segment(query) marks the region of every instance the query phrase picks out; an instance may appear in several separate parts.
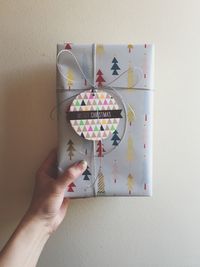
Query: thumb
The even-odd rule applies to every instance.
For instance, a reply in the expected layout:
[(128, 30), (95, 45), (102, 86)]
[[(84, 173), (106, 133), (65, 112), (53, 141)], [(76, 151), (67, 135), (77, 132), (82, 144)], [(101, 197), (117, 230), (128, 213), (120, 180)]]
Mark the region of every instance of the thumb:
[(87, 162), (84, 160), (82, 160), (72, 165), (67, 169), (65, 171), (62, 175), (57, 178), (57, 184), (63, 188), (63, 189), (71, 183), (77, 178), (86, 170), (87, 166)]

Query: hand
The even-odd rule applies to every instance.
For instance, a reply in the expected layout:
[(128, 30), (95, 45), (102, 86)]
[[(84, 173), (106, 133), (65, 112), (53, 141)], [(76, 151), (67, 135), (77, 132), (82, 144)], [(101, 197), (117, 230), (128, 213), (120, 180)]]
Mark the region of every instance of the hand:
[(47, 158), (43, 163), (37, 172), (36, 179), (35, 188), (31, 204), (26, 216), (30, 217), (36, 220), (43, 221), (49, 229), (49, 233), (54, 232), (63, 220), (65, 216), (69, 203), (69, 198), (64, 198), (64, 192), (68, 185), (84, 172), (87, 166), (87, 161), (82, 161), (78, 162), (72, 165), (60, 176), (56, 177), (57, 170), (56, 161), (57, 158), (56, 151), (52, 151)]
[(24, 266), (35, 267), (41, 252), (44, 246), (52, 232), (55, 231), (62, 221), (66, 213), (69, 203), (69, 199), (64, 197), (64, 193), (67, 186), (77, 178), (81, 173), (85, 171), (87, 164), (85, 161), (81, 161), (72, 165), (60, 176), (56, 177), (55, 173), (57, 173), (56, 164), (56, 151), (52, 151), (37, 172), (34, 193), (30, 207), (13, 234), (0, 253), (0, 266), (19, 267)]

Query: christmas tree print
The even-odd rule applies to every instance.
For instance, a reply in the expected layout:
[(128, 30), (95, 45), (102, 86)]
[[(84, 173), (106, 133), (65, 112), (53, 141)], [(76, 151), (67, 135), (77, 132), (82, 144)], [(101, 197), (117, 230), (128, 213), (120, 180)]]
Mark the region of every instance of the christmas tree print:
[(68, 185), (68, 190), (66, 191), (70, 192), (74, 192), (74, 188), (72, 187), (76, 187), (76, 186), (73, 182)]
[(130, 89), (134, 87), (134, 75), (133, 70), (131, 66), (129, 66), (128, 70), (127, 83), (127, 87)]
[(97, 193), (98, 195), (105, 194), (105, 189), (104, 176), (101, 170), (101, 169), (100, 167), (99, 172), (97, 177), (98, 179), (98, 192)]
[(121, 139), (120, 139), (118, 135), (118, 131), (116, 129), (113, 133), (113, 135), (111, 139), (113, 141), (112, 145), (115, 146), (117, 146), (120, 142)]
[(131, 135), (128, 137), (127, 155), (127, 159), (129, 162), (133, 160), (133, 141)]
[(96, 151), (98, 154), (97, 153), (98, 157), (103, 157), (103, 152), (105, 152), (105, 150), (103, 146), (103, 144), (100, 139), (97, 144), (97, 150)]
[(70, 43), (66, 43), (65, 48), (67, 50), (73, 49), (72, 48)]
[(118, 169), (117, 166), (117, 162), (115, 159), (113, 162), (113, 166), (112, 170), (113, 180), (115, 184), (117, 180)]
[(127, 48), (128, 46), (128, 51), (130, 54), (133, 48), (133, 45), (132, 44), (128, 44)]
[(74, 76), (73, 71), (70, 69), (68, 69), (67, 74), (67, 83), (69, 90), (70, 90), (73, 84)]
[(68, 155), (71, 161), (72, 159), (72, 158), (74, 155), (74, 151), (76, 151), (75, 147), (74, 149), (74, 144), (71, 139), (70, 139), (67, 144), (68, 148), (67, 149)]
[(89, 166), (87, 166), (87, 168), (82, 174), (84, 177), (83, 181), (84, 180), (90, 180), (89, 176), (91, 176), (91, 172), (89, 170)]
[(130, 174), (128, 175), (127, 184), (129, 194), (131, 194), (133, 189), (134, 179), (132, 175)]
[(127, 117), (130, 127), (135, 118), (135, 114), (133, 110), (129, 105), (128, 108), (127, 113)]
[(114, 57), (112, 61), (113, 65), (111, 69), (112, 70), (113, 70), (112, 76), (113, 75), (118, 75), (120, 74), (116, 71), (119, 70), (120, 70), (120, 68), (117, 63), (118, 63), (117, 59)]
[(104, 78), (102, 77), (103, 75), (102, 71), (99, 69), (97, 73), (97, 77), (96, 82), (98, 83), (98, 87), (100, 87), (104, 85), (101, 83), (105, 82)]
[(104, 51), (104, 46), (101, 44), (97, 44), (96, 47), (96, 54), (100, 56), (103, 55)]

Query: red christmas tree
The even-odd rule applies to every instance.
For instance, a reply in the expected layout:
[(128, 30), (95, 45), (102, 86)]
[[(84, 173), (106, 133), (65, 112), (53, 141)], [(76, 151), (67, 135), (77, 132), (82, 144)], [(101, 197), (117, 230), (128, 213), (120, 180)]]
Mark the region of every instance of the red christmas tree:
[(72, 49), (72, 48), (70, 43), (66, 43), (65, 48), (65, 49), (69, 50)]
[(98, 76), (96, 80), (97, 84), (98, 82), (98, 87), (99, 87), (103, 86), (102, 82), (106, 82), (105, 81), (103, 77), (102, 78), (103, 74), (100, 69), (99, 69), (97, 73), (97, 77)]
[(73, 187), (77, 187), (76, 186), (73, 182), (68, 185), (68, 190), (66, 191), (70, 192), (74, 192), (74, 191)]
[(103, 157), (103, 152), (105, 152), (105, 150), (101, 141), (98, 141), (97, 145), (98, 147), (96, 151), (98, 153), (98, 157)]

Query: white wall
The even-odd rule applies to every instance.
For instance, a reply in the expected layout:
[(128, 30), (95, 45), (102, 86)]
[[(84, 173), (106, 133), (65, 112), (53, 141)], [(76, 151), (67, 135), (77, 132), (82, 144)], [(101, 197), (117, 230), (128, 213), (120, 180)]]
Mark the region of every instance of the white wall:
[(0, 7), (0, 149), (1, 153), (0, 200), (0, 246), (7, 240), (29, 203), (33, 186), (35, 170), (50, 149), (56, 145), (56, 122), (49, 119), (49, 111), (55, 104), (55, 63), (56, 43), (67, 40), (79, 43), (124, 43), (128, 42), (141, 43), (156, 43), (156, 73), (154, 147), (154, 194), (152, 198), (115, 198), (78, 200), (72, 201), (67, 217), (59, 230), (49, 241), (39, 261), (38, 267), (65, 267), (101, 267), (187, 267), (200, 266), (200, 162), (200, 122), (199, 118), (200, 78), (199, 71), (200, 49), (200, 2), (196, 0), (126, 0), (122, 1), (72, 0), (0, 0)]

